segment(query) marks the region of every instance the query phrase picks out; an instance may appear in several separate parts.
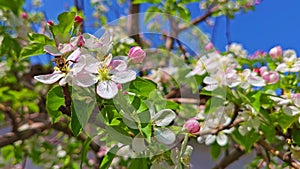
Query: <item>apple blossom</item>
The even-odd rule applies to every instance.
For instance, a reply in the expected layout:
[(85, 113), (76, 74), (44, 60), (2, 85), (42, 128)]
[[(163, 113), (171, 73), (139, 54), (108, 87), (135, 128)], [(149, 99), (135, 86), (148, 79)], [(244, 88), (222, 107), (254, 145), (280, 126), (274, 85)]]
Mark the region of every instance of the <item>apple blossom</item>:
[(246, 58), (247, 54), (247, 51), (243, 49), (242, 45), (235, 43), (231, 43), (230, 45), (225, 48), (230, 52), (235, 53), (233, 54), (237, 57)]
[(46, 84), (52, 84), (58, 81), (59, 79), (59, 85), (64, 85), (67, 83), (71, 82), (74, 77), (74, 72), (72, 71), (76, 70), (71, 65), (75, 63), (73, 62), (77, 62), (81, 54), (79, 49), (77, 49), (70, 55), (69, 55), (67, 59), (61, 57), (62, 65), (56, 65), (55, 69), (54, 67), (54, 72), (51, 74), (34, 76), (34, 80), (35, 78), (36, 80)]
[(276, 46), (272, 48), (269, 52), (269, 54), (272, 58), (277, 59), (281, 57), (282, 55), (282, 48), (280, 46)]
[(97, 87), (96, 91), (99, 96), (106, 99), (110, 99), (114, 98), (117, 94), (119, 89), (118, 88), (118, 84), (123, 84), (133, 80), (136, 78), (136, 73), (132, 70), (127, 70), (127, 65), (125, 61), (121, 60), (112, 60), (112, 56), (111, 54), (102, 62), (97, 62), (84, 68), (84, 69), (90, 73), (90, 79), (95, 79), (95, 77), (98, 81)]
[(283, 58), (283, 60), (284, 62), (278, 65), (276, 69), (276, 71), (283, 72), (281, 73), (288, 72), (296, 72), (300, 71), (300, 60), (297, 58), (296, 53), (294, 50), (286, 50), (288, 51), (284, 51)]
[(184, 126), (187, 130), (189, 133), (193, 134), (197, 134), (200, 130), (201, 127), (200, 126), (199, 121), (198, 123), (197, 119), (193, 118), (188, 119), (185, 123)]
[(129, 50), (128, 57), (130, 59), (134, 62), (132, 63), (141, 63), (144, 59), (146, 57), (146, 53), (140, 48), (142, 47), (136, 46), (138, 47), (133, 47)]

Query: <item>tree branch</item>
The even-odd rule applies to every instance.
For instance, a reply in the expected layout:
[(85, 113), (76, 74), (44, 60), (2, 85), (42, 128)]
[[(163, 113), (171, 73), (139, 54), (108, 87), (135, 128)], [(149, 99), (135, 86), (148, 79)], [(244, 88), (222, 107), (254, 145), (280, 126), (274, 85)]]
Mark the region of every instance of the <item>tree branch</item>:
[(277, 157), (283, 161), (285, 162), (292, 167), (299, 169), (300, 168), (300, 164), (296, 162), (295, 161), (291, 156), (284, 156), (284, 154), (279, 151), (266, 142), (266, 141), (262, 139), (257, 142), (260, 145), (269, 152), (273, 155)]
[(17, 113), (12, 109), (10, 108), (12, 107), (6, 106), (0, 103), (0, 110), (4, 112), (10, 119), (11, 120), (12, 130), (13, 132), (17, 132), (18, 131), (19, 123), (16, 115)]
[(217, 9), (218, 8), (214, 7), (210, 9), (207, 12), (201, 16), (198, 17), (193, 20), (188, 24), (180, 24), (179, 27), (179, 31), (182, 31), (189, 28), (189, 27), (193, 25), (197, 25), (199, 23), (204, 21), (214, 13)]
[(223, 158), (217, 165), (212, 168), (213, 169), (223, 169), (225, 168), (245, 154), (245, 150), (241, 149), (243, 148), (237, 147), (236, 147), (234, 151), (233, 151), (228, 155)]

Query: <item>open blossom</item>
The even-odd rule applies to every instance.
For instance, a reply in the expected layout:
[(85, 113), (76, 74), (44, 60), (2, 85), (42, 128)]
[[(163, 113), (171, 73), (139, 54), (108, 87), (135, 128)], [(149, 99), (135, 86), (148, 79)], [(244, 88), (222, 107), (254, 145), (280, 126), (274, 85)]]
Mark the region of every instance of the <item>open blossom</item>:
[(142, 48), (138, 46), (136, 47), (132, 47), (129, 51), (128, 56), (133, 62), (134, 63), (141, 63), (144, 59), (146, 57), (146, 53), (141, 49)]
[(67, 83), (71, 82), (74, 77), (74, 76), (76, 69), (73, 68), (72, 65), (73, 64), (79, 60), (80, 54), (81, 54), (79, 50), (75, 50), (71, 55), (69, 55), (67, 59), (63, 58), (61, 60), (62, 65), (58, 65), (54, 68), (54, 72), (52, 74), (42, 75), (35, 76), (34, 79), (36, 79), (36, 80), (46, 84), (52, 84), (58, 81), (59, 79), (59, 85), (64, 85)]
[(283, 63), (279, 64), (276, 69), (276, 71), (283, 72), (281, 73), (288, 72), (296, 72), (300, 71), (300, 60), (297, 58), (296, 53), (294, 50), (288, 50), (284, 52), (283, 57)]
[(269, 52), (269, 54), (272, 58), (277, 59), (281, 57), (282, 55), (282, 48), (280, 46), (276, 46), (272, 48)]
[[(294, 105), (290, 105), (290, 106), (283, 107), (284, 112), (289, 115), (294, 116), (295, 116), (300, 114), (300, 93), (294, 93), (296, 94), (292, 94), (291, 98)], [(300, 115), (298, 118), (298, 122), (300, 123)]]
[(187, 130), (189, 133), (193, 134), (197, 134), (200, 130), (201, 127), (200, 126), (199, 122), (196, 120), (198, 119), (192, 118), (190, 119), (189, 119), (185, 122), (184, 126)]
[(123, 84), (133, 80), (136, 78), (136, 73), (132, 70), (127, 70), (127, 65), (125, 61), (121, 60), (112, 60), (112, 56), (111, 54), (102, 62), (97, 62), (84, 68), (89, 72), (92, 73), (91, 77), (89, 78), (95, 79), (95, 77), (98, 81), (97, 88), (96, 90), (98, 95), (103, 98), (107, 99), (111, 99), (117, 95), (119, 89), (118, 88), (118, 84)]
[(237, 57), (246, 58), (247, 54), (247, 51), (243, 49), (242, 45), (235, 43), (234, 43), (230, 44), (230, 45), (226, 47), (228, 51), (234, 53)]

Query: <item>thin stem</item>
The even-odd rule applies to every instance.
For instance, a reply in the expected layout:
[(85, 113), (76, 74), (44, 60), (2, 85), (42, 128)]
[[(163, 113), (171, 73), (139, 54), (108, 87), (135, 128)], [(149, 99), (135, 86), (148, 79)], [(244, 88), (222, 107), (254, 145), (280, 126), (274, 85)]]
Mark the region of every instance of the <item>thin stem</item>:
[(63, 85), (62, 88), (65, 100), (65, 106), (63, 106), (59, 107), (59, 109), (62, 113), (68, 115), (66, 116), (71, 116), (71, 98), (68, 85), (67, 83), (64, 87)]

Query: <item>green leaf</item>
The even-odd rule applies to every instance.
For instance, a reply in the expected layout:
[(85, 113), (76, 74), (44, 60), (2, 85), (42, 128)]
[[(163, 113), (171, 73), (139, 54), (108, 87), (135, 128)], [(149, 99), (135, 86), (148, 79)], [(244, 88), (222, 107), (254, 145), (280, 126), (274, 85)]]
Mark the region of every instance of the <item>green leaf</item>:
[(71, 121), (71, 128), (73, 132), (74, 136), (78, 136), (81, 130), (82, 130), (82, 126), (79, 120), (76, 112), (74, 106), (74, 104), (72, 104), (72, 108)]
[(72, 117), (71, 126), (73, 131), (76, 136), (78, 135), (81, 129), (85, 127), (95, 107), (96, 103), (96, 99), (93, 87), (86, 88), (73, 86), (72, 89), (72, 96), (71, 94), (72, 102)]
[(145, 158), (135, 158), (130, 164), (128, 168), (131, 169), (149, 169), (150, 167), (148, 163), (149, 160)]
[(251, 102), (250, 102), (253, 107), (254, 108), (256, 112), (260, 112), (260, 105), (261, 107), (260, 101), (261, 93), (262, 95), (261, 91), (254, 91), (256, 92), (252, 92), (247, 95), (251, 100)]
[(28, 34), (28, 38), (30, 41), (30, 43), (24, 47), (21, 51), (20, 58), (21, 59), (27, 58), (31, 56), (37, 56), (35, 55), (45, 54), (44, 47), (46, 45), (50, 45), (54, 46), (55, 44), (54, 40), (52, 40), (48, 37), (42, 34), (30, 33)]
[(70, 33), (74, 24), (74, 18), (76, 14), (75, 12), (64, 12), (59, 15), (58, 18), (59, 23), (58, 24), (53, 26), (52, 29), (53, 32), (55, 36), (58, 40), (59, 42), (63, 43), (68, 41), (70, 37)]
[(294, 117), (295, 116), (290, 116), (284, 113), (285, 112), (280, 112), (278, 113), (274, 113), (270, 114), (270, 116), (273, 122), (278, 123), (279, 125), (282, 129), (285, 134), (287, 130), (294, 122), (295, 122), (299, 119)]
[(155, 18), (154, 17), (157, 13), (161, 13), (162, 12), (161, 9), (160, 9), (156, 6), (152, 6), (148, 8), (145, 14), (145, 15), (144, 19), (147, 24), (151, 19)]
[(26, 46), (21, 50), (20, 59), (24, 59), (29, 57), (38, 55), (47, 53), (44, 50), (44, 44), (38, 43), (31, 43), (33, 44), (29, 44)]
[(48, 113), (52, 119), (54, 123), (55, 123), (62, 114), (59, 110), (59, 107), (63, 105), (64, 105), (64, 100), (65, 100), (63, 95), (62, 90), (60, 86), (54, 86), (48, 93), (46, 99), (46, 109)]
[(273, 142), (276, 137), (276, 133), (275, 128), (273, 125), (260, 125), (260, 128), (262, 132), (263, 132), (266, 137), (266, 138), (269, 142)]
[(151, 123), (147, 123), (149, 124), (147, 125), (141, 129), (146, 138), (146, 140), (150, 143), (151, 142), (152, 130), (152, 124)]
[(44, 44), (53, 45), (54, 47), (55, 43), (54, 40), (51, 39), (47, 36), (43, 34), (32, 33), (28, 33), (28, 37), (30, 41), (31, 42), (36, 43), (40, 43)]
[(116, 145), (109, 150), (109, 151), (104, 157), (101, 163), (100, 168), (101, 169), (108, 169), (110, 166), (113, 160), (116, 155), (116, 154), (119, 149), (120, 148)]
[(82, 150), (81, 153), (81, 159), (80, 168), (82, 168), (84, 160), (87, 164), (88, 162), (87, 157), (88, 149), (89, 151), (89, 146), (92, 140), (90, 137), (88, 137), (83, 144)]
[(292, 133), (292, 138), (295, 143), (299, 146), (300, 144), (300, 130), (293, 130)]
[(213, 160), (217, 160), (221, 153), (221, 148), (216, 142), (214, 143), (210, 146), (210, 153), (212, 157)]
[(189, 21), (190, 19), (190, 14), (189, 10), (182, 5), (181, 4), (176, 6), (176, 10), (179, 12), (180, 16), (183, 20)]
[(0, 0), (0, 10), (1, 8), (4, 9), (9, 9), (17, 16), (18, 16), (22, 6), (24, 2), (24, 0)]
[(14, 146), (10, 145), (8, 145), (1, 148), (1, 155), (4, 159), (4, 160), (8, 161), (7, 160), (14, 158), (15, 155), (14, 150)]
[(131, 82), (129, 87), (129, 91), (137, 94), (138, 95), (148, 98), (150, 94), (153, 90), (156, 90), (157, 86), (153, 81), (146, 79), (140, 78), (142, 77), (138, 77), (133, 81)]
[(234, 130), (232, 133), (232, 136), (235, 141), (244, 147), (246, 152), (250, 152), (253, 145), (253, 144), (261, 138), (261, 135), (259, 133), (252, 129), (252, 130), (245, 134), (246, 135), (241, 135), (238, 130)]
[(133, 0), (133, 2), (131, 3), (135, 4), (148, 3), (157, 4), (161, 2), (160, 0)]

